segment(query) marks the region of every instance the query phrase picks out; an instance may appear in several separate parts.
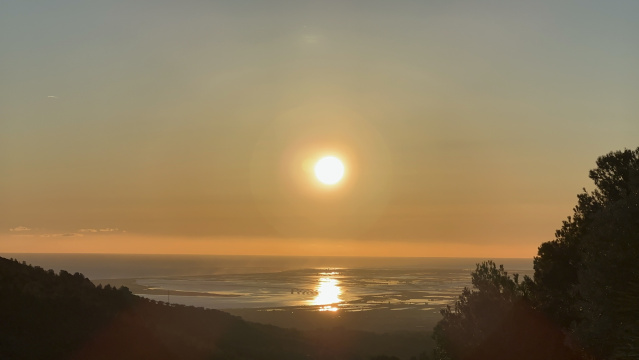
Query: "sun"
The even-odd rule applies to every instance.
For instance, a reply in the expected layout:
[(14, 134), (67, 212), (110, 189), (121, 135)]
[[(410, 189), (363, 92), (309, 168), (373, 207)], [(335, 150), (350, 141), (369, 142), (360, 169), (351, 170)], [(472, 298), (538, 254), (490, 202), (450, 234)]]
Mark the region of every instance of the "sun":
[(341, 160), (336, 157), (332, 156), (327, 156), (322, 158), (315, 164), (314, 171), (316, 178), (322, 183), (326, 185), (334, 185), (338, 183), (344, 176), (345, 168)]

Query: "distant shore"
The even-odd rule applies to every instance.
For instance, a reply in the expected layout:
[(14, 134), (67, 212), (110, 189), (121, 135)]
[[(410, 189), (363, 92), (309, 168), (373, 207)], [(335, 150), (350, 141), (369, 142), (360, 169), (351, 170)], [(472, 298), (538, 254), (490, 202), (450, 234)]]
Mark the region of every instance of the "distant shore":
[(91, 281), (96, 285), (102, 284), (104, 286), (108, 284), (117, 288), (124, 286), (128, 288), (133, 293), (137, 295), (167, 295), (167, 299), (170, 295), (187, 296), (195, 296), (218, 297), (237, 297), (240, 295), (221, 294), (206, 292), (185, 291), (177, 290), (170, 290), (153, 288), (138, 284), (135, 279), (97, 279)]

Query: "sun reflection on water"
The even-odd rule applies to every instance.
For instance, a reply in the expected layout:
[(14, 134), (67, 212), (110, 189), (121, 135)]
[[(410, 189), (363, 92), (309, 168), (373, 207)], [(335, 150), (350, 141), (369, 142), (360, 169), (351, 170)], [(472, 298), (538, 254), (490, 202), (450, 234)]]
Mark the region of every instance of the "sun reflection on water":
[(337, 311), (338, 309), (335, 305), (343, 301), (340, 298), (341, 293), (341, 289), (339, 286), (339, 281), (333, 278), (321, 277), (319, 281), (317, 288), (317, 296), (313, 299), (312, 304), (319, 306), (319, 311)]

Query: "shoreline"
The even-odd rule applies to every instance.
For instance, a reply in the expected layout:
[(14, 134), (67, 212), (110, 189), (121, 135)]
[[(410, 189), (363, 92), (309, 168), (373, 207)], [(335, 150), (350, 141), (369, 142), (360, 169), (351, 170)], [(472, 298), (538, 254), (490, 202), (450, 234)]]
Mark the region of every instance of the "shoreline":
[(108, 284), (117, 287), (126, 286), (134, 295), (160, 295), (191, 296), (218, 297), (226, 297), (230, 298), (239, 297), (242, 295), (223, 294), (208, 292), (187, 291), (179, 290), (171, 290), (156, 288), (152, 288), (147, 286), (141, 285), (136, 282), (137, 278), (132, 278), (128, 279), (99, 279), (91, 280), (96, 286), (100, 284), (104, 286)]

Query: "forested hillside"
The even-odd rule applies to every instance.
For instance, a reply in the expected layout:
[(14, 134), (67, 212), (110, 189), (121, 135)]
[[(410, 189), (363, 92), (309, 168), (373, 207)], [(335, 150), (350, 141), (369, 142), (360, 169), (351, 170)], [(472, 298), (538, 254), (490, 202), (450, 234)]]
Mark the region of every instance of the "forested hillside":
[(282, 359), (368, 359), (376, 355), (405, 353), (415, 341), (415, 336), (379, 334), (338, 329), (319, 330), (307, 333), (244, 321), (240, 318), (220, 311), (158, 302), (133, 295), (127, 288), (95, 285), (81, 274), (62, 271), (58, 273), (0, 257), (0, 359)]

